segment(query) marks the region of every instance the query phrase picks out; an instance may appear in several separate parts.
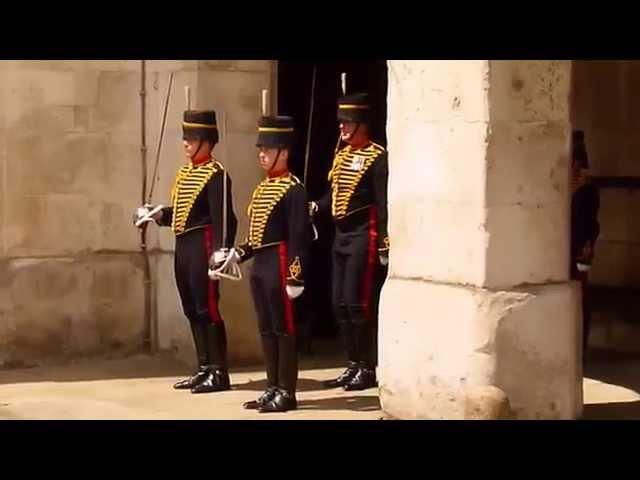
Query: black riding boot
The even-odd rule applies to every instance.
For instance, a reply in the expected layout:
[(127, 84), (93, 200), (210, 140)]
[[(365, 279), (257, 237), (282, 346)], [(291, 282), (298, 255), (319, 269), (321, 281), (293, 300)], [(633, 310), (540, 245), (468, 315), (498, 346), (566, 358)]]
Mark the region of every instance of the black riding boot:
[(262, 335), (261, 337), (264, 355), (266, 373), (267, 377), (267, 388), (263, 394), (256, 400), (246, 402), (242, 405), (246, 409), (258, 409), (274, 398), (278, 388), (278, 339), (276, 336)]
[(227, 368), (227, 351), (226, 332), (224, 324), (221, 322), (217, 324), (212, 323), (206, 324), (207, 340), (207, 346), (209, 358), (209, 363), (207, 366), (207, 377), (199, 384), (192, 389), (192, 393), (196, 394), (201, 393), (209, 393), (230, 390), (230, 381)]
[(174, 384), (174, 389), (191, 389), (206, 379), (207, 375), (206, 366), (208, 362), (206, 339), (206, 333), (205, 326), (198, 322), (194, 322), (190, 321), (190, 325), (192, 333), (196, 355), (196, 361), (199, 369), (190, 377)]
[(340, 333), (347, 355), (349, 363), (347, 369), (336, 378), (323, 383), (326, 388), (335, 388), (343, 386), (349, 382), (356, 374), (358, 368), (357, 361), (358, 363), (357, 346), (352, 324), (346, 319), (340, 319)]
[(298, 361), (295, 335), (283, 335), (278, 337), (278, 389), (273, 398), (261, 406), (260, 412), (283, 412), (296, 409), (297, 403), (295, 395), (296, 391), (298, 374)]
[(376, 386), (376, 379), (375, 372), (371, 366), (370, 351), (370, 328), (368, 323), (364, 322), (359, 322), (354, 324), (354, 336), (356, 340), (356, 350), (358, 358), (358, 369), (356, 373), (350, 381), (344, 385), (344, 390), (348, 391), (363, 390)]

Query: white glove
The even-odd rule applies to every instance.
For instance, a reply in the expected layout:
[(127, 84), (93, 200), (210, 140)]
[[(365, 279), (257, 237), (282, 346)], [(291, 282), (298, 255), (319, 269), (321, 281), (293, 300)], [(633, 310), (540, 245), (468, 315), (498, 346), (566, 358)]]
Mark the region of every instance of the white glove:
[(389, 262), (389, 258), (388, 253), (384, 252), (386, 253), (380, 253), (379, 256), (379, 260), (381, 265), (383, 266), (387, 266)]
[(145, 223), (157, 220), (161, 218), (162, 214), (161, 210), (164, 208), (162, 205), (154, 206), (149, 204), (145, 204), (144, 206), (138, 208), (134, 214), (134, 225), (139, 228)]
[(235, 248), (227, 249), (225, 247), (214, 252), (209, 261), (209, 267), (208, 276), (213, 280), (218, 280), (224, 278), (235, 280), (240, 280), (242, 277), (241, 271), (239, 265), (241, 258)]
[(240, 262), (240, 256), (234, 248), (230, 249), (226, 248), (222, 248), (214, 252), (210, 260), (209, 265), (214, 268), (218, 268), (228, 260), (227, 266), (228, 265), (236, 264)]
[(312, 201), (308, 203), (309, 215), (310, 216), (312, 217), (318, 212), (319, 208), (319, 207), (317, 203)]
[(586, 272), (590, 271), (591, 267), (591, 265), (579, 262), (577, 262), (576, 266), (578, 271), (582, 272)]
[(286, 288), (286, 292), (288, 296), (290, 299), (294, 299), (298, 297), (302, 294), (304, 290), (304, 286), (297, 286), (287, 285)]

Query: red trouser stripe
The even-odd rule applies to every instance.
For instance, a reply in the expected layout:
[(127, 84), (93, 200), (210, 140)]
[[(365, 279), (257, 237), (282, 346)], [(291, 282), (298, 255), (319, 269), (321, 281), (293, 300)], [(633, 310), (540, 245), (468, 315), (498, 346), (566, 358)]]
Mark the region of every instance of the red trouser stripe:
[[(222, 318), (219, 311), (218, 298), (218, 281), (214, 281), (208, 278), (208, 308), (211, 321), (214, 324), (222, 323)], [(207, 255), (207, 260), (210, 258), (213, 252), (213, 229), (210, 225), (205, 228), (205, 247)]]
[(285, 316), (285, 325), (287, 333), (291, 335), (295, 333), (295, 324), (294, 319), (293, 304), (286, 292), (286, 281), (288, 269), (288, 255), (287, 246), (284, 242), (279, 245), (280, 272), (281, 286), (281, 290), (283, 301)]
[(362, 298), (362, 304), (364, 305), (365, 315), (366, 319), (371, 319), (371, 302), (373, 294), (373, 290), (374, 278), (378, 259), (377, 258), (377, 214), (376, 210), (373, 206), (370, 210), (368, 234), (369, 241), (368, 246), (368, 256), (363, 283)]

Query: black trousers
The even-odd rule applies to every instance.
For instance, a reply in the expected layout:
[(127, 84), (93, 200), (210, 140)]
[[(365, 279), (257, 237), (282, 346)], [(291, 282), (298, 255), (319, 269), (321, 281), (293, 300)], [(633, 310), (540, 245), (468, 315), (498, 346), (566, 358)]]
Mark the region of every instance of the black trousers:
[(575, 262), (573, 262), (571, 266), (571, 278), (580, 282), (581, 286), (582, 313), (583, 331), (583, 351), (587, 350), (591, 325), (592, 312), (591, 311), (591, 302), (590, 287), (588, 279), (588, 272), (579, 272), (575, 266)]
[(213, 232), (211, 227), (207, 226), (177, 236), (174, 263), (175, 276), (179, 294), (185, 316), (189, 319), (197, 354), (199, 365), (222, 369), (226, 369), (227, 343), (225, 326), (219, 310), (219, 282), (210, 280), (208, 276), (208, 262), (213, 250)]
[(278, 387), (291, 393), (295, 393), (297, 383), (298, 365), (296, 342), (295, 302), (286, 295), (287, 257), (287, 248), (285, 243), (260, 249), (255, 252), (252, 269), (250, 276), (250, 285), (264, 352), (268, 387)]
[(332, 306), (339, 325), (348, 358), (351, 363), (372, 367), (376, 361), (377, 344), (375, 335), (377, 324), (377, 304), (380, 284), (379, 280), (380, 270), (378, 255), (376, 218), (374, 209), (370, 209), (357, 213), (344, 224), (337, 222), (332, 257)]

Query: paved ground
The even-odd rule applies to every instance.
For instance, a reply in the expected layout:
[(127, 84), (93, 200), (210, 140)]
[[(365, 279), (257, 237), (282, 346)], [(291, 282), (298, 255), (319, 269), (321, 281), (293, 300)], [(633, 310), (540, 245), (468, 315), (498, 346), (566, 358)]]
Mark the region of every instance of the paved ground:
[(606, 351), (594, 351), (590, 357), (585, 368), (584, 393), (584, 419), (640, 419), (640, 358), (637, 353), (630, 353)]
[[(241, 409), (242, 402), (255, 398), (264, 388), (264, 373), (258, 368), (232, 372), (233, 391), (214, 394), (198, 395), (173, 390), (170, 385), (185, 373), (184, 366), (166, 357), (139, 356), (123, 360), (95, 360), (67, 366), (0, 371), (0, 419), (288, 419), (320, 420), (324, 419), (375, 420), (382, 418), (376, 389), (360, 392), (345, 392), (341, 390), (323, 390), (321, 381), (340, 373), (333, 360), (331, 369), (326, 367), (327, 361), (320, 359), (303, 361), (299, 385), (299, 410), (285, 414), (262, 414)], [(640, 419), (640, 358), (608, 353), (595, 355), (586, 371), (585, 386), (585, 418), (628, 419)]]
[(171, 385), (186, 373), (184, 366), (168, 358), (140, 356), (123, 360), (91, 361), (60, 367), (38, 368), (0, 372), (0, 419), (259, 419), (302, 419), (306, 420), (325, 419), (361, 419), (378, 420), (381, 416), (376, 389), (360, 392), (345, 392), (339, 389), (323, 390), (321, 381), (341, 373), (341, 368), (319, 368), (311, 362), (304, 362), (305, 369), (300, 373), (298, 400), (300, 409), (286, 414), (262, 414), (240, 408), (243, 402), (256, 398), (265, 389), (264, 372), (256, 369), (231, 372), (233, 391), (211, 394), (193, 395), (189, 392), (172, 390)]

